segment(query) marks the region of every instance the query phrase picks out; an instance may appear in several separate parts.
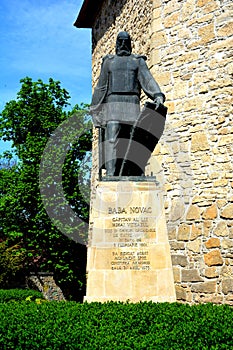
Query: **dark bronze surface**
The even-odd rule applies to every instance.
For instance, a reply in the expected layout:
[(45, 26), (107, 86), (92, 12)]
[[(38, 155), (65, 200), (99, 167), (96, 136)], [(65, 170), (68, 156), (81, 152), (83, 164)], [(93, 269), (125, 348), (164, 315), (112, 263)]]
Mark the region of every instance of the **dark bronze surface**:
[[(93, 122), (95, 127), (99, 128), (99, 135), (100, 169), (106, 169), (106, 176), (144, 176), (145, 166), (158, 141), (162, 134), (164, 127), (167, 109), (163, 104), (165, 100), (165, 96), (161, 91), (159, 86), (148, 69), (145, 56), (132, 54), (131, 43), (131, 38), (127, 32), (120, 32), (117, 37), (116, 44), (116, 55), (106, 55), (103, 59), (99, 79), (92, 98), (92, 102), (90, 112), (93, 118)], [(141, 112), (140, 110), (140, 103), (141, 89), (154, 102), (147, 102)]]

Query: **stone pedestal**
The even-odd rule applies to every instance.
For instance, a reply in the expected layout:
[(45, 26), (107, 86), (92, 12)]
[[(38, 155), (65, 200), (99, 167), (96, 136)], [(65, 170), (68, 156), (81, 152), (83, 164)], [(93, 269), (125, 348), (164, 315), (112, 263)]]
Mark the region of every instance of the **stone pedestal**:
[(146, 301), (163, 302), (167, 301), (172, 302), (176, 301), (171, 259), (161, 191), (157, 182), (134, 182), (130, 181), (112, 182), (99, 182), (96, 188), (91, 212), (88, 253), (87, 268), (87, 292), (84, 300), (89, 302), (96, 301), (128, 301), (133, 302)]

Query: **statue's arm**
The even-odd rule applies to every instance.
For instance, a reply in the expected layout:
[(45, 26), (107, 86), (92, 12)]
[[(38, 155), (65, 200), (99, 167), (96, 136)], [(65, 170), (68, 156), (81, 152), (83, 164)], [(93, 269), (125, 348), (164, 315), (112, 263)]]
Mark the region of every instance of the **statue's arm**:
[(92, 97), (92, 102), (91, 104), (93, 107), (101, 102), (102, 102), (104, 96), (106, 92), (108, 84), (107, 63), (107, 59), (105, 56), (102, 61), (100, 75)]
[(91, 114), (93, 118), (93, 122), (95, 127), (101, 127), (102, 125), (102, 113), (104, 100), (107, 93), (108, 84), (108, 80), (107, 65), (108, 56), (105, 56), (102, 61), (100, 75), (92, 96), (92, 100), (90, 110), (90, 114)]
[(158, 84), (154, 78), (149, 70), (144, 58), (139, 58), (139, 64), (138, 77), (141, 87), (147, 96), (153, 100), (161, 99), (159, 100), (162, 104), (165, 100), (165, 96), (162, 92)]

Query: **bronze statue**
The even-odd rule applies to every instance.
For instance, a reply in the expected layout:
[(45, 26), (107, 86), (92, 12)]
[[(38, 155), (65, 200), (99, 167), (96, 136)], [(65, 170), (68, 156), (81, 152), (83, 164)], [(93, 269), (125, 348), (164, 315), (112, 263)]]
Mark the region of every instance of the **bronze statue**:
[[(146, 57), (141, 55), (132, 54), (131, 39), (128, 33), (123, 31), (118, 34), (116, 42), (116, 55), (106, 55), (103, 59), (99, 79), (92, 98), (91, 109), (91, 113), (95, 127), (100, 128), (101, 144), (100, 150), (101, 162), (100, 167), (105, 167), (107, 176), (143, 176), (146, 163), (160, 136), (157, 131), (153, 136), (151, 124), (151, 115), (160, 109), (160, 112), (165, 118), (166, 114), (166, 107), (162, 106), (165, 100), (165, 96), (161, 91), (159, 86), (150, 72), (146, 63)], [(141, 88), (153, 102), (147, 103), (140, 115), (140, 102)]]

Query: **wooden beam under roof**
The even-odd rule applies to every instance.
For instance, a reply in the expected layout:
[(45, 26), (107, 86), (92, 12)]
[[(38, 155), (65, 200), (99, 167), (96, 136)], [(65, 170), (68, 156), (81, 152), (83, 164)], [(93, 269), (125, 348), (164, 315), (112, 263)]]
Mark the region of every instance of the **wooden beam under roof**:
[(94, 21), (102, 4), (105, 1), (103, 0), (84, 0), (81, 8), (78, 14), (78, 16), (74, 24), (77, 28), (92, 28), (94, 23)]

